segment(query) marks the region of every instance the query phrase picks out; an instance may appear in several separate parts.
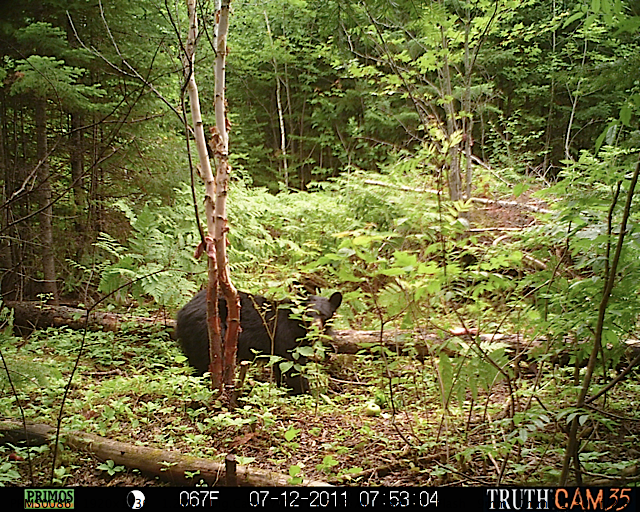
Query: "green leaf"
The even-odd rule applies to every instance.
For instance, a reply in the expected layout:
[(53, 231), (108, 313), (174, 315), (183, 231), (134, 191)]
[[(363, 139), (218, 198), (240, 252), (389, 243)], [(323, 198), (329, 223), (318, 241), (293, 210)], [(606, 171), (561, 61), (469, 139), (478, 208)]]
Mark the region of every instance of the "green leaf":
[(388, 276), (398, 276), (407, 274), (407, 270), (403, 269), (405, 268), (401, 268), (393, 267), (395, 268), (386, 269), (379, 271), (380, 274)]
[(286, 373), (287, 372), (293, 367), (294, 363), (290, 361), (284, 361), (279, 363), (279, 367), (282, 373)]
[(529, 190), (530, 186), (527, 184), (523, 183), (519, 183), (514, 187), (513, 192), (514, 197), (518, 198), (521, 194)]
[[(297, 429), (292, 426), (285, 432), (284, 436), (286, 441), (291, 441), (298, 436), (298, 435), (301, 431), (301, 429)], [(291, 475), (294, 476), (296, 475)]]
[(311, 357), (313, 356), (315, 351), (314, 351), (313, 347), (307, 345), (303, 345), (296, 348), (296, 350), (301, 356), (306, 357)]
[(563, 24), (562, 28), (565, 28), (575, 21), (583, 17), (584, 13), (585, 12), (580, 11), (575, 13), (568, 18), (567, 18)]
[(296, 465), (292, 465), (289, 469), (289, 474), (291, 477), (295, 477), (299, 475), (300, 474), (302, 470), (300, 466)]
[(630, 105), (626, 104), (621, 108), (619, 116), (621, 121), (625, 126), (630, 127), (631, 123), (632, 109)]

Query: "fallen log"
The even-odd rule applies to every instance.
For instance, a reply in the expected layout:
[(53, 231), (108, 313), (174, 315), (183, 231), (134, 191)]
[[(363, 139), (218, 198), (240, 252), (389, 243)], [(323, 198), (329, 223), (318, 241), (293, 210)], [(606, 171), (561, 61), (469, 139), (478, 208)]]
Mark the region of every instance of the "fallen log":
[[(204, 479), (208, 485), (221, 486), (226, 482), (225, 463), (217, 463), (206, 459), (189, 456), (178, 452), (134, 445), (79, 431), (66, 431), (64, 434), (65, 444), (76, 450), (88, 452), (102, 461), (111, 460), (116, 464), (140, 471), (176, 485), (193, 485)], [(284, 486), (288, 485), (289, 476), (247, 466), (239, 465), (234, 468), (237, 486), (264, 487)], [(0, 438), (15, 435), (17, 430), (23, 436), (36, 439), (48, 438), (52, 441), (55, 437), (55, 428), (42, 424), (27, 424), (26, 429), (20, 422), (2, 421), (0, 425)], [(311, 480), (303, 481), (302, 486), (330, 486), (326, 482)], [(199, 472), (194, 478), (188, 478), (184, 472)]]
[[(133, 323), (142, 327), (157, 326), (162, 329), (167, 329), (171, 337), (175, 339), (174, 334), (175, 320), (162, 311), (152, 318), (110, 312), (94, 311), (89, 314), (87, 323), (86, 310), (67, 306), (58, 306), (43, 304), (39, 302), (8, 302), (4, 304), (14, 310), (14, 325), (20, 334), (27, 334), (36, 329), (65, 326), (77, 330), (85, 328), (92, 330), (118, 331), (124, 323)], [(381, 334), (377, 331), (368, 331), (346, 329), (333, 331), (333, 338), (329, 343), (337, 354), (354, 354), (371, 345), (382, 344), (389, 349), (400, 352), (411, 342), (419, 358), (427, 357), (432, 349), (437, 349), (453, 336), (469, 337), (464, 333), (445, 333), (441, 336), (426, 332), (388, 329)], [(522, 345), (522, 340), (517, 336), (480, 334), (480, 339), (506, 342), (515, 345)]]
[(472, 340), (483, 342), (498, 342), (507, 344), (512, 347), (515, 354), (520, 354), (535, 346), (539, 346), (539, 341), (530, 341), (526, 343), (520, 335), (498, 334), (479, 334), (462, 329), (450, 332), (444, 332), (442, 336), (427, 332), (420, 329), (415, 331), (390, 329), (384, 331), (381, 336), (380, 331), (340, 330), (335, 329), (333, 339), (329, 341), (335, 352), (343, 354), (354, 354), (368, 347), (382, 344), (387, 348), (400, 354), (410, 348), (420, 360), (443, 350), (449, 356), (457, 356), (457, 351), (448, 346), (447, 342), (454, 338), (463, 340), (467, 343), (472, 343)]
[(99, 311), (93, 311), (87, 316), (87, 310), (73, 307), (50, 305), (35, 301), (36, 302), (4, 302), (6, 306), (14, 311), (13, 324), (21, 334), (28, 333), (36, 329), (65, 326), (77, 330), (85, 328), (92, 330), (118, 331), (123, 323), (132, 322), (142, 326), (151, 326), (156, 325), (173, 327), (175, 321), (164, 314), (159, 314), (154, 318), (143, 317)]

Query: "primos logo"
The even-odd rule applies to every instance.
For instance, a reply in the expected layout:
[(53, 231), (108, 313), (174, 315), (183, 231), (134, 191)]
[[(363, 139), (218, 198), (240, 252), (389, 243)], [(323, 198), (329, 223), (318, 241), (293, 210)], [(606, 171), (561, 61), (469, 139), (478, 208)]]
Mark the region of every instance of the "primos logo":
[(74, 490), (70, 489), (25, 489), (24, 494), (24, 509), (74, 509)]

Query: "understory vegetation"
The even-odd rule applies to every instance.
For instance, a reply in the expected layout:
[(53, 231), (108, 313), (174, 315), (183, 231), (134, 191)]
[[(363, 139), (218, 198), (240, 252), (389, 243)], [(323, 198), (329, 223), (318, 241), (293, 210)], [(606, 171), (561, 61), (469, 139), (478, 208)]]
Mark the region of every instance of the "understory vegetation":
[[(167, 329), (147, 330), (126, 323), (118, 332), (78, 332), (57, 328), (35, 331), (24, 342), (4, 330), (1, 352), (11, 372), (15, 395), (5, 379), (0, 415), (13, 418), (18, 404), (29, 421), (54, 424), (60, 412), (60, 400), (78, 359), (62, 417), (62, 428), (174, 449), (221, 461), (231, 446), (241, 463), (289, 474), (291, 485), (310, 479), (342, 484), (412, 485), (475, 484), (555, 484), (559, 478), (569, 421), (577, 416), (590, 433), (580, 446), (585, 478), (617, 479), (635, 465), (637, 378), (628, 379), (607, 394), (607, 409), (573, 406), (595, 331), (598, 308), (623, 205), (611, 206), (611, 188), (592, 189), (593, 181), (625, 182), (624, 155), (611, 156), (608, 165), (585, 155), (585, 161), (569, 169), (558, 188), (581, 187), (585, 195), (553, 213), (532, 213), (517, 205), (444, 205), (426, 191), (431, 183), (415, 174), (410, 180), (406, 164), (381, 175), (351, 174), (324, 184), (314, 191), (276, 195), (235, 182), (231, 194), (230, 263), (238, 288), (275, 296), (285, 296), (292, 281), (312, 281), (327, 290), (341, 289), (346, 297), (333, 327), (367, 330), (374, 334), (353, 354), (327, 352), (325, 361), (307, 366), (314, 390), (311, 396), (291, 397), (269, 382), (269, 370), (255, 363), (245, 384), (239, 408), (230, 411), (212, 399), (207, 380), (194, 377)], [(105, 237), (100, 243), (105, 252), (99, 287), (104, 293), (116, 290), (152, 313), (159, 303), (185, 303), (206, 277), (204, 265), (188, 255), (196, 234), (192, 225), (184, 220), (190, 191), (176, 190), (177, 204), (150, 214), (146, 205), (136, 214), (126, 211), (132, 230), (125, 245)], [(629, 360), (626, 341), (634, 336), (637, 314), (638, 239), (632, 230), (622, 242), (617, 284), (609, 300), (610, 323), (606, 327), (593, 389), (602, 388)], [(101, 470), (103, 479), (133, 478), (124, 466), (107, 466), (64, 450), (53, 483), (74, 483), (85, 466)], [(31, 447), (35, 482), (44, 483), (50, 476), (47, 447)], [(24, 463), (6, 462), (4, 484), (18, 483), (26, 477)], [(544, 189), (544, 198), (555, 201), (567, 192)], [(543, 205), (529, 189), (526, 205)], [(498, 236), (488, 228), (519, 228)], [(586, 165), (604, 174), (588, 176)], [(3, 446), (5, 454), (17, 449)]]

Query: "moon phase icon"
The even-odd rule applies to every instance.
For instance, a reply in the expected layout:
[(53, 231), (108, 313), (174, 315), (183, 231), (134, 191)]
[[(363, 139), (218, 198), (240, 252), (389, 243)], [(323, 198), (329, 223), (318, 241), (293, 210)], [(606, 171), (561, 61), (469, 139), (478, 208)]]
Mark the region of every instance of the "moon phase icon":
[(145, 499), (145, 495), (141, 491), (137, 490), (131, 490), (127, 496), (127, 503), (130, 508), (135, 510), (142, 509), (144, 505)]

